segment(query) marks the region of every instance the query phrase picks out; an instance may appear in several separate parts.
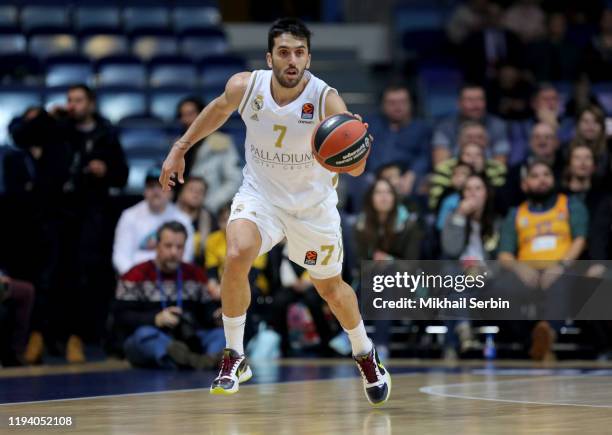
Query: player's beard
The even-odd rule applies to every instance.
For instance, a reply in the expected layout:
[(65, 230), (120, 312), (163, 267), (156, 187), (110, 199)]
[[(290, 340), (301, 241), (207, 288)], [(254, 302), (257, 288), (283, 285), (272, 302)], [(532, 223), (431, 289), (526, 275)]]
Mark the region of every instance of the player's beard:
[(285, 70), (278, 68), (273, 64), (272, 70), (274, 75), (277, 80), (283, 87), (288, 88), (293, 88), (297, 86), (301, 81), (305, 71), (305, 68), (300, 70), (296, 67), (294, 68), (299, 71), (295, 79), (291, 80), (287, 80), (284, 75), (284, 71), (288, 68), (285, 68)]

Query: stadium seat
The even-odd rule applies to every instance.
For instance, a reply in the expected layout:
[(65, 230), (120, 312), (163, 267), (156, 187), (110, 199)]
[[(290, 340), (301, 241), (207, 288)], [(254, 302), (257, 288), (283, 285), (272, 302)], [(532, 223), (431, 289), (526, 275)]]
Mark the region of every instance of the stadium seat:
[(93, 28), (81, 33), (81, 53), (92, 59), (99, 59), (108, 56), (127, 54), (128, 50), (128, 44), (127, 37), (121, 33), (105, 28)]
[(69, 17), (68, 8), (58, 5), (49, 6), (39, 5), (31, 5), (29, 6), (24, 6), (21, 11), (20, 18), (22, 29), (27, 32), (28, 32), (41, 27), (47, 27), (51, 26), (64, 27), (69, 25)]
[(168, 122), (173, 121), (176, 117), (176, 109), (180, 100), (188, 96), (194, 95), (194, 92), (192, 88), (184, 87), (169, 87), (167, 88), (160, 88), (151, 90), (150, 95), (150, 113), (155, 116), (160, 118)]
[(41, 106), (41, 96), (38, 88), (20, 87), (0, 87), (0, 145), (4, 145), (12, 142), (8, 132), (8, 126), (13, 118), (23, 115), (26, 109), (33, 106)]
[(78, 83), (93, 84), (93, 75), (94, 77), (93, 67), (87, 58), (77, 55), (67, 55), (63, 56), (57, 56), (47, 59), (46, 64), (45, 86), (63, 86)]
[(218, 26), (221, 22), (221, 15), (219, 11), (216, 7), (206, 6), (194, 6), (190, 7), (186, 6), (176, 6), (173, 11), (172, 16), (172, 20), (173, 28), (178, 32), (182, 32), (188, 29), (194, 29)]
[(39, 28), (31, 33), (29, 37), (29, 44), (28, 49), (30, 54), (34, 55), (40, 58), (46, 58), (50, 56), (64, 54), (75, 54), (78, 49), (77, 39), (68, 28), (62, 27), (47, 27), (45, 28)]
[(16, 6), (12, 5), (2, 5), (0, 8), (0, 26), (17, 26), (18, 22), (18, 10)]
[(119, 30), (121, 23), (121, 17), (119, 8), (107, 5), (105, 6), (99, 5), (95, 6), (91, 6), (79, 6), (74, 9), (74, 26), (77, 31), (82, 31), (90, 29), (103, 27), (109, 29)]
[(407, 31), (432, 30), (440, 30), (444, 28), (445, 20), (444, 9), (435, 5), (427, 4), (415, 5), (405, 1), (404, 4), (399, 4), (395, 9), (393, 14), (395, 26), (395, 30), (399, 35), (403, 34)]
[(183, 32), (180, 37), (179, 47), (182, 54), (193, 59), (201, 59), (208, 56), (224, 54), (228, 51), (228, 44), (224, 32), (220, 29), (214, 27), (209, 29), (194, 29)]
[(169, 25), (170, 19), (168, 9), (162, 6), (158, 7), (152, 6), (144, 6), (126, 7), (123, 12), (123, 21), (125, 30), (129, 32), (140, 29), (167, 29)]
[(202, 99), (204, 100), (205, 104), (209, 103), (224, 92), (225, 88), (224, 86), (209, 86), (207, 87), (203, 87), (203, 88), (200, 94)]
[(27, 46), (27, 40), (25, 36), (20, 32), (19, 28), (15, 27), (7, 26), (2, 26), (0, 29), (0, 54), (17, 53), (25, 53)]
[(139, 59), (131, 56), (124, 55), (120, 56), (110, 56), (98, 60), (96, 69), (97, 71), (97, 84), (100, 86), (105, 86), (128, 85), (140, 87), (146, 86), (147, 80), (147, 75), (145, 66)]
[(102, 87), (97, 89), (98, 108), (101, 114), (112, 122), (115, 123), (128, 116), (137, 116), (146, 114), (147, 110), (146, 100), (146, 96), (144, 92), (136, 88), (130, 87)]
[(158, 56), (151, 60), (149, 65), (150, 71), (149, 82), (151, 87), (180, 86), (194, 87), (197, 83), (197, 69), (191, 60), (185, 57), (179, 56)]
[(425, 115), (429, 117), (438, 118), (456, 112), (457, 108), (458, 89), (451, 87), (446, 89), (441, 88), (427, 94), (424, 94), (422, 100), (424, 103)]
[(202, 59), (200, 70), (201, 72), (201, 79), (200, 81), (202, 86), (224, 86), (227, 81), (233, 74), (247, 70), (246, 69), (246, 64), (242, 58), (234, 56), (213, 56)]
[(148, 61), (156, 56), (169, 55), (175, 55), (178, 51), (178, 41), (174, 34), (168, 30), (154, 29), (142, 29), (132, 33), (131, 42), (131, 49), (132, 53), (144, 61)]
[(46, 87), (44, 90), (43, 99), (43, 104), (46, 110), (51, 110), (55, 106), (62, 106), (66, 105), (67, 101), (67, 93), (69, 86), (63, 85), (61, 86)]
[(447, 42), (445, 33), (443, 30), (435, 29), (422, 29), (420, 30), (407, 31), (402, 33), (402, 47), (404, 51), (416, 57), (421, 61), (425, 59), (437, 58), (445, 55), (444, 47)]

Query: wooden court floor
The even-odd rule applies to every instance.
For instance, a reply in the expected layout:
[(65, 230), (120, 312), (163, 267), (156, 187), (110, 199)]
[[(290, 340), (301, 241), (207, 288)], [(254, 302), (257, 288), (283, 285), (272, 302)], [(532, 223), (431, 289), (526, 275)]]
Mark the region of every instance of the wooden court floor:
[[(360, 379), (356, 377), (244, 385), (237, 395), (225, 397), (212, 396), (203, 388), (180, 391), (145, 393), (4, 405), (0, 406), (1, 434), (43, 433), (106, 434), (287, 434), (373, 434), (601, 434), (612, 433), (612, 366), (578, 362), (538, 366), (529, 363), (499, 362), (493, 366), (477, 361), (450, 367), (435, 361), (394, 361), (390, 366), (391, 374), (395, 371), (391, 400), (382, 408), (371, 408), (365, 400)], [(51, 430), (6, 427), (8, 416), (74, 416), (74, 427)], [(317, 365), (330, 364), (345, 365), (351, 361), (294, 361), (283, 363), (297, 369), (310, 370)], [(254, 369), (256, 375), (269, 376), (269, 368)], [(85, 369), (102, 371), (103, 367), (91, 366)], [(122, 370), (120, 365), (111, 370)]]

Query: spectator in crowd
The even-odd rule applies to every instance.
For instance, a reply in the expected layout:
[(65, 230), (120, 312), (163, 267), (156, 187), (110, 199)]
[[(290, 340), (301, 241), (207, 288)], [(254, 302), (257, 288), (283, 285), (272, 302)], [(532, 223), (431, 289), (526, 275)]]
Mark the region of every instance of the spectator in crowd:
[(559, 146), (559, 140), (554, 126), (548, 123), (540, 122), (533, 126), (530, 134), (529, 147), (529, 152), (522, 160), (509, 168), (507, 176), (507, 182), (499, 189), (499, 193), (497, 201), (499, 210), (504, 213), (511, 207), (516, 206), (525, 199), (525, 193), (521, 186), (521, 181), (523, 177), (523, 172), (528, 164), (534, 161), (542, 161), (547, 163), (553, 170), (554, 179), (557, 183), (561, 180), (565, 164), (562, 151)]
[(596, 176), (601, 179), (604, 179), (610, 175), (611, 167), (610, 150), (608, 144), (605, 121), (605, 114), (598, 106), (588, 106), (580, 112), (577, 121), (576, 135), (569, 145), (570, 150), (579, 145), (586, 145), (590, 147), (594, 154), (597, 163), (596, 168)]
[(590, 45), (586, 48), (582, 62), (583, 70), (593, 82), (609, 81), (612, 74), (612, 9), (607, 9), (602, 13), (600, 21), (600, 33), (592, 38)]
[(518, 0), (505, 11), (503, 18), (503, 23), (506, 28), (520, 37), (523, 43), (533, 42), (543, 38), (545, 30), (545, 21), (546, 17), (544, 12), (539, 5), (540, 0)]
[[(228, 221), (231, 211), (231, 203), (227, 203), (220, 208), (217, 214), (217, 218), (218, 230), (210, 233), (206, 239), (205, 250), (205, 267), (208, 273), (208, 285), (211, 292), (215, 294), (220, 293), (220, 284), (223, 274), (227, 250), (227, 245), (226, 232)], [(249, 275), (249, 279), (251, 286), (252, 292), (264, 291), (268, 291), (268, 284), (263, 272), (267, 264), (267, 254), (262, 254), (255, 259)]]
[[(430, 195), (430, 205), (432, 209), (436, 211), (436, 229), (441, 232), (446, 216), (450, 213), (457, 207), (460, 201), (460, 193), (463, 189), (468, 177), (474, 173), (474, 170), (470, 164), (460, 161), (451, 168), (450, 176), (448, 177), (435, 174), (436, 182), (440, 183), (444, 180), (444, 185), (440, 184), (433, 186), (432, 190), (435, 194)], [(437, 192), (441, 192), (438, 196)]]
[(601, 181), (594, 178), (596, 167), (596, 162), (594, 153), (592, 148), (585, 144), (578, 144), (570, 149), (567, 166), (564, 173), (562, 181), (562, 190), (569, 195), (573, 195), (582, 200), (589, 211), (593, 211), (602, 198), (603, 194), (601, 187)]
[(497, 117), (486, 113), (486, 99), (484, 89), (479, 85), (466, 84), (461, 88), (458, 102), (459, 113), (443, 119), (434, 130), (432, 141), (432, 162), (434, 166), (447, 159), (456, 155), (458, 150), (458, 139), (461, 125), (467, 121), (473, 121), (480, 122), (485, 128), (491, 145), (487, 150), (487, 157), (493, 157), (504, 163), (510, 150), (505, 123)]
[(185, 262), (191, 262), (193, 258), (193, 232), (190, 218), (178, 209), (170, 200), (172, 192), (164, 192), (159, 183), (160, 169), (155, 167), (148, 170), (145, 180), (144, 199), (135, 205), (123, 211), (119, 219), (115, 233), (113, 252), (113, 264), (119, 274), (124, 274), (135, 265), (154, 258), (157, 244), (157, 230), (163, 223), (175, 220), (181, 222), (187, 229), (188, 236), (183, 258)]
[(207, 238), (212, 229), (216, 226), (215, 221), (212, 215), (203, 205), (205, 202), (208, 187), (204, 179), (200, 177), (190, 177), (185, 179), (185, 183), (179, 186), (176, 203), (178, 209), (188, 216), (191, 220), (194, 233), (194, 262), (197, 264), (204, 264), (205, 244)]
[[(504, 268), (511, 272), (510, 276), (499, 279), (515, 293), (524, 292), (531, 292), (535, 289), (546, 290), (549, 296), (553, 293), (552, 288), (566, 268), (570, 267), (575, 260), (579, 258), (585, 247), (588, 228), (588, 212), (581, 201), (556, 191), (552, 168), (545, 162), (537, 160), (528, 165), (522, 181), (527, 200), (509, 212), (502, 227), (498, 258)], [(547, 321), (540, 321), (534, 326), (530, 356), (537, 360), (550, 359), (555, 336), (555, 332)], [(520, 288), (510, 284), (512, 275), (519, 279)], [(555, 299), (555, 303), (561, 305), (565, 301)]]
[[(364, 202), (364, 210), (358, 217), (353, 230), (358, 260), (387, 260), (394, 259), (415, 260), (420, 258), (420, 247), (423, 234), (415, 214), (410, 213), (404, 206), (399, 203), (398, 196), (390, 182), (384, 179), (378, 179), (371, 187), (366, 194)], [(376, 326), (376, 332), (373, 338), (377, 346), (378, 352), (388, 354), (390, 337), (390, 321), (377, 321)]]
[(115, 329), (125, 340), (123, 345), (126, 357), (132, 365), (169, 369), (181, 368), (212, 369), (224, 347), (224, 333), (218, 322), (220, 313), (219, 293), (212, 295), (207, 292), (205, 276), (200, 268), (182, 261), (188, 236), (185, 226), (177, 221), (170, 221), (161, 225), (157, 232), (155, 258), (136, 265), (121, 277), (116, 291), (115, 312)]
[(305, 269), (289, 260), (288, 255), (288, 246), (284, 243), (279, 273), (282, 287), (274, 293), (271, 316), (270, 317), (273, 328), (281, 337), (281, 351), (284, 356), (290, 355), (291, 347), (288, 325), (288, 310), (290, 305), (299, 302), (305, 305), (310, 313), (320, 339), (319, 354), (323, 356), (336, 356), (337, 354), (329, 345), (333, 337), (332, 329), (324, 311), (324, 302), (315, 290)]
[(5, 367), (23, 365), (27, 360), (25, 353), (30, 325), (30, 318), (34, 303), (35, 291), (33, 285), (29, 282), (13, 279), (0, 270), (0, 311), (5, 312), (6, 318), (0, 329), (0, 364)]
[(377, 146), (372, 148), (367, 169), (370, 173), (375, 173), (383, 166), (390, 163), (400, 163), (405, 169), (401, 177), (400, 183), (403, 194), (410, 194), (417, 185), (419, 180), (427, 174), (430, 166), (430, 152), (427, 147), (430, 141), (431, 131), (424, 121), (414, 119), (410, 92), (407, 87), (400, 85), (388, 85), (383, 92), (381, 113), (368, 120), (370, 133), (375, 137)]
[(499, 70), (495, 81), (491, 85), (488, 90), (488, 104), (490, 112), (508, 121), (524, 119), (529, 116), (529, 99), (531, 92), (531, 86), (524, 72), (515, 65), (506, 63), (499, 66)]
[(547, 33), (545, 38), (533, 41), (527, 45), (525, 54), (526, 64), (533, 74), (537, 82), (552, 81), (574, 81), (577, 77), (578, 69), (580, 61), (580, 51), (579, 46), (567, 35), (567, 20), (566, 15), (560, 12), (554, 12), (549, 15), (547, 21)]
[(491, 2), (488, 6), (484, 25), (481, 30), (471, 34), (464, 42), (459, 52), (459, 61), (463, 69), (465, 77), (469, 81), (477, 83), (487, 83), (495, 79), (500, 65), (506, 63), (521, 66), (523, 46), (519, 38), (512, 32), (502, 27), (502, 10), (500, 6)]
[(574, 121), (569, 117), (563, 115), (563, 108), (561, 102), (561, 98), (556, 88), (552, 85), (548, 83), (541, 83), (535, 92), (531, 101), (532, 114), (530, 118), (522, 122), (515, 122), (510, 125), (510, 134), (512, 146), (509, 163), (511, 167), (524, 160), (529, 150), (529, 141), (532, 130), (537, 123), (548, 123), (554, 128), (561, 143), (566, 143), (572, 138), (574, 131)]
[[(242, 181), (242, 172), (239, 166), (239, 157), (232, 137), (224, 133), (217, 131), (203, 139), (192, 147), (186, 157), (185, 176), (196, 176), (204, 179), (209, 187), (206, 197), (205, 205), (211, 212), (216, 213), (220, 207), (231, 199), (238, 189)], [(194, 98), (186, 98), (180, 102), (177, 108), (177, 115), (182, 126), (186, 131), (204, 107), (200, 99)]]
[(446, 32), (449, 39), (453, 44), (458, 45), (462, 44), (471, 34), (481, 29), (485, 22), (485, 17), (487, 13), (489, 4), (489, 0), (470, 0), (458, 5), (451, 15), (446, 27)]

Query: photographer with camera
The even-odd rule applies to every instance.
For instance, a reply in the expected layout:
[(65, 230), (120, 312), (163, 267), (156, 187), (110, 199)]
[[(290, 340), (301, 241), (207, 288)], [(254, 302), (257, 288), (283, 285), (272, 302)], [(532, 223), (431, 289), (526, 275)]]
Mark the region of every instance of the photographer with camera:
[(182, 223), (172, 221), (163, 224), (157, 231), (156, 259), (138, 264), (121, 277), (117, 288), (114, 313), (116, 333), (123, 337), (123, 349), (128, 360), (135, 366), (174, 369), (180, 368), (207, 369), (215, 366), (225, 343), (223, 329), (219, 327), (220, 307), (218, 295), (211, 297), (206, 287), (206, 281), (203, 271), (195, 266), (181, 261), (187, 238), (187, 231)]

